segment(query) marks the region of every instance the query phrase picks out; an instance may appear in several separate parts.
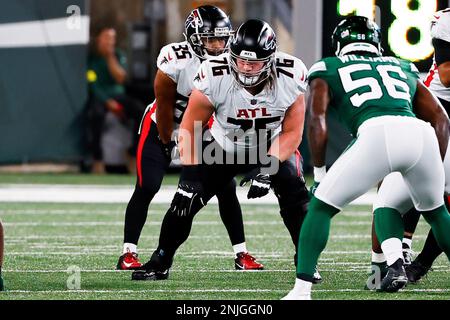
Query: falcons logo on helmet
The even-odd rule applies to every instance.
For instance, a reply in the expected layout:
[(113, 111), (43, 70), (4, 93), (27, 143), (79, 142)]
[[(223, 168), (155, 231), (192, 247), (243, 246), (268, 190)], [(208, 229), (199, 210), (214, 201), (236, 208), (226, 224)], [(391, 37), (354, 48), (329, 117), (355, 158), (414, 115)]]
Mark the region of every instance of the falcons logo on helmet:
[(201, 17), (198, 9), (194, 10), (193, 10), (191, 14), (189, 16), (186, 21), (186, 26), (185, 24), (186, 29), (190, 27), (195, 28), (204, 26), (203, 25), (203, 21)]
[(272, 50), (276, 48), (276, 44), (275, 37), (273, 35), (269, 35), (269, 36), (266, 41), (264, 45), (264, 49), (268, 50)]

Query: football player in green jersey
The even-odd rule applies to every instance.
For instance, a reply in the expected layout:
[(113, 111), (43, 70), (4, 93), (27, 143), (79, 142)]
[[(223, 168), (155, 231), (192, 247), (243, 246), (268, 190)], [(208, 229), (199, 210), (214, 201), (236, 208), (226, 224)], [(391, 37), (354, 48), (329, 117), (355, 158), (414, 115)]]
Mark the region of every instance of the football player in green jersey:
[[(309, 71), (308, 80), (310, 85), (307, 106), (310, 111), (308, 134), (314, 167), (314, 179), (317, 186), (302, 227), (299, 240), (297, 275), (295, 286), (284, 299), (289, 300), (311, 300), (312, 277), (316, 263), (328, 240), (331, 218), (350, 202), (366, 192), (391, 172), (400, 172), (407, 185), (415, 206), (431, 226), (438, 242), (446, 254), (450, 257), (450, 216), (444, 205), (442, 195), (444, 191), (444, 170), (442, 160), (447, 148), (449, 133), (448, 119), (440, 104), (419, 80), (417, 70), (412, 63), (392, 57), (382, 57), (381, 32), (374, 22), (362, 16), (353, 16), (344, 20), (336, 27), (332, 38), (336, 56), (319, 60)], [(375, 217), (375, 227), (389, 266), (388, 273), (381, 283), (382, 290), (394, 292), (402, 288), (407, 282), (402, 256), (403, 221), (396, 208), (381, 207)], [(326, 173), (325, 167), (325, 155), (327, 136), (326, 114), (329, 109), (335, 109), (341, 121), (354, 134), (355, 140)], [(430, 122), (432, 126), (417, 117)]]

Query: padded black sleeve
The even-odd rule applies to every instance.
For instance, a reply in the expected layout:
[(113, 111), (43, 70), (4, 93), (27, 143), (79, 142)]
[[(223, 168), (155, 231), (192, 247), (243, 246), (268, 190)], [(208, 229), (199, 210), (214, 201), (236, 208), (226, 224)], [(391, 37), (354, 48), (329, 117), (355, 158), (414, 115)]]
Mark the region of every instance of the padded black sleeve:
[(440, 39), (433, 39), (432, 42), (433, 46), (435, 49), (435, 59), (438, 66), (443, 63), (446, 62), (450, 61), (450, 42), (445, 41)]

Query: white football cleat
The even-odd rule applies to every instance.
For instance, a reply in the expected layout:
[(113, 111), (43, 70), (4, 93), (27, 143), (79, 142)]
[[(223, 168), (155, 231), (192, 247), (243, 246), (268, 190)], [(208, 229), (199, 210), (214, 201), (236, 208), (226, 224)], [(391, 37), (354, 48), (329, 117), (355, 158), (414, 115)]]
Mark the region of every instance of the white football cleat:
[(312, 300), (311, 298), (311, 294), (306, 292), (299, 292), (294, 289), (293, 289), (285, 296), (280, 300)]

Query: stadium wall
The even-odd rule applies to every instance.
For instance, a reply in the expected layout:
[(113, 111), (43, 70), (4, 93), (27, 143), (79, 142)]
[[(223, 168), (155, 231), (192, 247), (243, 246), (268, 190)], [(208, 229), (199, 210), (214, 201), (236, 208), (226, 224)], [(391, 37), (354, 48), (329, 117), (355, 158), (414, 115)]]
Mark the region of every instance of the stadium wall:
[(0, 0), (0, 59), (1, 63), (0, 74), (0, 164), (31, 163), (48, 161), (57, 162), (78, 161), (82, 155), (83, 113), (87, 96), (87, 87), (85, 78), (87, 47), (89, 36), (89, 19), (86, 13), (87, 4), (85, 0), (24, 0), (20, 1)]

